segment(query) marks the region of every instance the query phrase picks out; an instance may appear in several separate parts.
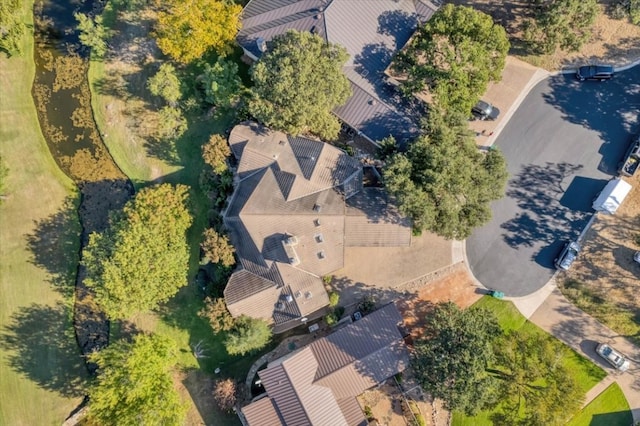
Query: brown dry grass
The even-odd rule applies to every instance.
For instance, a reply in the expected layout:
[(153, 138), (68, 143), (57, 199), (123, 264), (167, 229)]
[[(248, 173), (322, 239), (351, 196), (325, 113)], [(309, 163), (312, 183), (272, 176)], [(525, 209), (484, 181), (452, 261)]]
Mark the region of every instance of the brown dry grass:
[(619, 20), (611, 18), (607, 13), (608, 7), (613, 1), (609, 0), (599, 0), (602, 12), (596, 20), (592, 29), (592, 39), (578, 52), (559, 51), (551, 55), (536, 56), (527, 54), (523, 49), (522, 34), (522, 23), (524, 19), (530, 17), (530, 11), (527, 0), (504, 1), (500, 0), (449, 0), (452, 4), (471, 6), (490, 15), (507, 30), (513, 48), (510, 53), (532, 64), (551, 71), (566, 68), (575, 68), (578, 64), (591, 63), (610, 63), (617, 66), (629, 63), (640, 58), (640, 26), (631, 24), (628, 20)]
[[(624, 179), (634, 187), (615, 215), (598, 214), (591, 228), (586, 235), (580, 257), (570, 272), (563, 278), (577, 280), (583, 290), (598, 297), (612, 307), (604, 310), (598, 303), (589, 309), (588, 305), (583, 308), (613, 329), (625, 335), (636, 339), (640, 338), (640, 299), (637, 295), (640, 291), (640, 264), (633, 262), (633, 254), (640, 249), (634, 242), (634, 236), (640, 233), (640, 174), (636, 174), (633, 178)], [(572, 295), (567, 289), (563, 288), (563, 293)]]

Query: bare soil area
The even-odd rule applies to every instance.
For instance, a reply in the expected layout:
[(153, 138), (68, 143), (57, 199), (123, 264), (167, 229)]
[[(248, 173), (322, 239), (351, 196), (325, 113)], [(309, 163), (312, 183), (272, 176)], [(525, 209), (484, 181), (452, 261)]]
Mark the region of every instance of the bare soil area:
[(640, 26), (632, 24), (625, 19), (621, 20), (612, 18), (608, 13), (612, 0), (603, 0), (599, 2), (603, 13), (599, 15), (593, 27), (591, 40), (577, 52), (559, 51), (551, 55), (533, 56), (527, 54), (522, 38), (522, 22), (531, 16), (530, 10), (528, 6), (529, 2), (525, 0), (504, 1), (498, 0), (449, 0), (450, 3), (473, 7), (490, 15), (507, 30), (512, 46), (510, 54), (514, 55), (526, 61), (551, 71), (566, 68), (574, 68), (578, 65), (588, 63), (608, 63), (619, 66), (640, 59)]
[(413, 339), (415, 339), (420, 336), (427, 313), (432, 309), (434, 304), (444, 302), (451, 301), (457, 304), (460, 308), (465, 308), (470, 306), (483, 296), (483, 291), (475, 283), (464, 263), (459, 263), (453, 267), (450, 273), (439, 278), (424, 286), (414, 294), (398, 302), (398, 307), (404, 318), (404, 323)]
[(640, 265), (633, 261), (633, 256), (640, 248), (634, 241), (636, 235), (640, 234), (640, 173), (632, 178), (624, 179), (634, 187), (615, 215), (598, 214), (591, 228), (583, 241), (581, 254), (569, 273), (559, 279), (563, 293), (584, 310), (593, 315), (611, 328), (640, 343)]

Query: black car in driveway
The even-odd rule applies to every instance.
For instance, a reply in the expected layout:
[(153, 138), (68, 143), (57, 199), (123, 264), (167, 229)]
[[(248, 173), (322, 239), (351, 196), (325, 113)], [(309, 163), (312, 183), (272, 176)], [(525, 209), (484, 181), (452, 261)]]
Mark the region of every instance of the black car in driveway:
[(494, 120), (500, 115), (500, 110), (491, 104), (487, 102), (480, 100), (472, 109), (472, 120)]
[(590, 80), (597, 80), (601, 81), (611, 79), (614, 74), (614, 69), (612, 66), (604, 65), (591, 65), (587, 66), (583, 66), (579, 68), (576, 74), (576, 78), (581, 81)]

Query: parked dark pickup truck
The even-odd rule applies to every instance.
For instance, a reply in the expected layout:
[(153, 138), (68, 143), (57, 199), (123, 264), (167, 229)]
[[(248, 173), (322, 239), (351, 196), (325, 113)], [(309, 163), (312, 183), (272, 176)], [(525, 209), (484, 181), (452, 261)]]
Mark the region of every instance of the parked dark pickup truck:
[(629, 177), (634, 175), (640, 164), (640, 135), (637, 135), (633, 140), (629, 148), (626, 153), (622, 163), (619, 170), (621, 174)]

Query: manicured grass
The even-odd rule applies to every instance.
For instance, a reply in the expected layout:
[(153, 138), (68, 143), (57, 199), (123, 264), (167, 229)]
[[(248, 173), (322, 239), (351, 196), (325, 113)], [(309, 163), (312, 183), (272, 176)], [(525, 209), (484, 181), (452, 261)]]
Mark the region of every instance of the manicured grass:
[(630, 408), (622, 391), (616, 383), (614, 383), (586, 406), (575, 416), (569, 421), (568, 426), (581, 426), (585, 425), (594, 426), (627, 426), (633, 424), (633, 419)]
[[(544, 331), (524, 318), (512, 303), (485, 296), (475, 303), (472, 307), (484, 307), (494, 312), (500, 325), (505, 332), (516, 331), (532, 336), (537, 334), (546, 335)], [(567, 347), (557, 339), (553, 338), (559, 350), (566, 349), (566, 354), (562, 361), (566, 368), (572, 373), (583, 393), (585, 393), (604, 378), (606, 374), (602, 369), (575, 351)], [(453, 413), (452, 422), (454, 426), (472, 425), (476, 426), (492, 425), (490, 418), (492, 411), (484, 411), (472, 418), (458, 412)]]
[[(31, 33), (24, 39), (24, 56), (8, 59), (0, 53), (0, 151), (9, 171), (7, 182), (7, 197), (0, 206), (0, 352), (0, 425), (60, 424), (81, 401), (86, 370), (73, 335), (71, 320), (72, 291), (79, 246), (79, 223), (75, 211), (78, 201), (78, 194), (73, 184), (57, 167), (42, 136), (31, 94), (31, 85), (34, 77), (33, 38)], [(25, 17), (31, 29), (33, 1), (23, 3)]]

